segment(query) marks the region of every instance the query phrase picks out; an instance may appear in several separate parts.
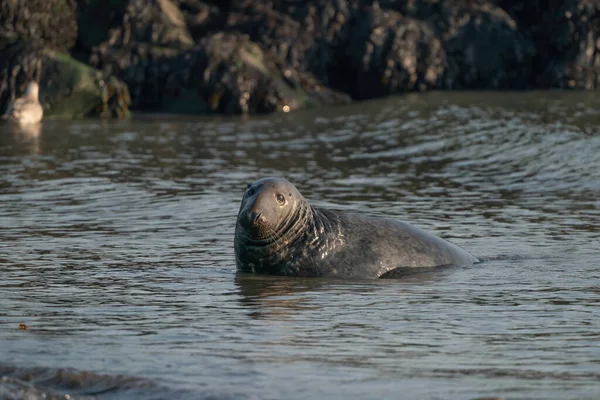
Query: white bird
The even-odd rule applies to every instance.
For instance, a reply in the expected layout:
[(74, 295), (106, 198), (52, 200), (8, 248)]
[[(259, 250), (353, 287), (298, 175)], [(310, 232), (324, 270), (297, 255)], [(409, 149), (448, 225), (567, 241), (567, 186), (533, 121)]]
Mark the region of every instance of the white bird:
[(24, 95), (21, 97), (16, 99), (10, 103), (3, 117), (5, 119), (13, 120), (23, 125), (39, 123), (43, 116), (43, 109), (39, 101), (38, 95), (39, 93), (39, 84), (33, 80), (27, 86)]

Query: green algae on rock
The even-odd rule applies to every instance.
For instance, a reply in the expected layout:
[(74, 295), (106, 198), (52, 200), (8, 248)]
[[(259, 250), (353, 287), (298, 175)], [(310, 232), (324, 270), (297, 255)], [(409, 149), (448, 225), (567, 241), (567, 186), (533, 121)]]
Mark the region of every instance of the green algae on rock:
[(128, 106), (130, 101), (128, 87), (114, 76), (107, 76), (100, 71), (94, 69), (64, 54), (51, 50), (45, 50), (44, 53), (47, 57), (43, 74), (41, 79), (43, 83), (42, 102), (48, 105), (47, 116), (53, 118), (68, 119), (94, 115), (104, 117), (128, 118), (130, 114)]
[(33, 42), (14, 40), (0, 40), (0, 52), (3, 56), (0, 60), (0, 107), (3, 111), (9, 102), (20, 95), (28, 82), (34, 80), (40, 83), (40, 101), (43, 106), (45, 118), (73, 119), (88, 116), (116, 117), (124, 118), (129, 116), (129, 94), (127, 86), (117, 79), (94, 69), (74, 59), (68, 55)]

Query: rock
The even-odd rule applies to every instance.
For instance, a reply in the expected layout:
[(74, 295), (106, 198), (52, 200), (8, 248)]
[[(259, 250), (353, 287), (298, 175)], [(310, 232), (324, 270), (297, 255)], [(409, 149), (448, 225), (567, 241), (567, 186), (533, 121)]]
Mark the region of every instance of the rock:
[(439, 13), (433, 17), (441, 37), (447, 60), (442, 87), (449, 89), (523, 89), (527, 87), (533, 75), (532, 63), (535, 52), (533, 44), (518, 28), (517, 23), (502, 9), (490, 3), (465, 0), (458, 2), (448, 0), (441, 3)]
[(291, 68), (286, 69), (287, 73), (282, 73), (274, 61), (257, 44), (252, 42), (247, 35), (219, 33), (208, 36), (199, 43), (197, 47), (179, 56), (172, 65), (174, 73), (170, 75), (165, 88), (162, 109), (166, 111), (203, 113), (207, 112), (232, 114), (245, 113), (260, 113), (278, 111), (288, 111), (325, 103), (344, 103), (349, 101), (348, 97), (319, 86), (319, 84), (311, 81), (310, 74), (297, 72)]
[[(110, 75), (116, 75), (128, 84), (132, 98), (132, 109), (158, 110), (162, 102), (162, 91), (169, 72), (169, 63), (180, 54), (195, 45), (187, 28), (184, 15), (175, 4), (169, 0), (127, 0), (121, 24), (111, 29), (108, 33), (107, 40), (93, 48), (89, 61), (91, 65)], [(91, 7), (103, 3), (99, 0), (92, 0)]]
[(171, 62), (181, 54), (183, 50), (157, 46), (144, 43), (131, 44), (127, 47), (112, 47), (107, 43), (96, 47), (90, 59), (90, 64), (110, 76), (115, 76), (122, 80), (128, 85), (131, 98), (131, 109), (136, 110), (159, 111), (162, 103), (163, 92), (165, 83), (171, 71)]
[[(600, 5), (597, 1), (581, 0), (579, 1), (567, 1), (564, 7), (559, 10), (557, 25), (561, 27), (561, 35), (552, 36), (558, 39), (554, 42), (557, 55), (550, 63), (543, 76), (554, 86), (575, 89), (597, 89), (600, 85)], [(554, 34), (556, 28), (549, 27), (548, 34)]]
[(229, 6), (228, 2), (221, 0), (210, 2), (194, 0), (175, 0), (184, 16), (188, 29), (192, 37), (195, 41), (199, 41), (206, 35), (211, 32), (222, 31), (227, 21)]
[(531, 83), (537, 87), (550, 88), (595, 89), (600, 86), (600, 58), (598, 54), (600, 47), (600, 2), (593, 0), (557, 0), (547, 1), (533, 0), (529, 2), (520, 2), (516, 4), (507, 0), (497, 0), (498, 4), (506, 9), (515, 19), (523, 31), (531, 37), (536, 49), (536, 54), (533, 62), (536, 72)]
[(76, 15), (76, 4), (74, 0), (0, 0), (0, 36), (38, 42), (43, 46), (65, 52), (69, 52), (75, 43), (78, 33)]
[[(222, 13), (223, 9), (209, 3), (184, 0), (172, 3), (168, 0), (155, 0), (149, 4), (143, 1), (129, 0), (122, 25), (111, 30), (107, 40), (94, 48), (90, 60), (91, 64), (109, 74), (113, 74), (124, 80), (129, 86), (132, 97), (132, 108), (157, 111), (188, 112), (203, 113), (208, 112), (231, 113), (266, 112), (278, 110), (290, 110), (316, 104), (333, 104), (349, 102), (349, 97), (327, 89), (309, 72), (297, 70), (284, 61), (276, 59), (272, 53), (266, 54), (261, 47), (243, 35), (221, 33), (207, 35), (199, 39), (196, 47), (187, 29), (187, 21), (195, 22), (195, 33), (207, 32), (225, 23)], [(205, 24), (200, 16), (202, 12), (218, 16), (221, 20)], [(177, 3), (185, 9), (180, 12)]]
[[(85, 114), (91, 104), (100, 104), (98, 113), (115, 115), (126, 114), (129, 92), (132, 109), (194, 113), (256, 113), (323, 105), (346, 103), (351, 99), (369, 99), (392, 94), (431, 89), (513, 89), (547, 87), (590, 89), (600, 85), (600, 0), (334, 0), (263, 0), (0, 0), (0, 101), (0, 105), (20, 91), (26, 79), (41, 80), (42, 97), (50, 115)], [(74, 58), (99, 69), (100, 73), (76, 63)], [(122, 80), (130, 87), (128, 92), (116, 77)], [(69, 104), (70, 90), (77, 94)], [(44, 88), (52, 95), (44, 99)], [(71, 58), (65, 54), (72, 49)]]
[(105, 74), (86, 65), (65, 54), (46, 49), (44, 53), (46, 57), (44, 69), (41, 76), (42, 86), (42, 103), (48, 106), (48, 111), (45, 116), (64, 119), (70, 119), (87, 116), (126, 118), (130, 116), (129, 108), (130, 100), (129, 90), (126, 84), (113, 76)]
[(531, 67), (534, 51), (531, 41), (519, 31), (516, 23), (506, 12), (492, 3), (476, 0), (410, 0), (352, 0), (300, 2), (275, 0), (268, 2), (236, 2), (237, 6), (228, 20), (228, 27), (247, 33), (256, 41), (275, 54), (278, 60), (286, 61), (296, 68), (311, 72), (324, 84), (350, 94), (354, 99), (365, 99), (409, 91), (431, 89), (493, 88), (524, 87), (532, 72)]
[(245, 32), (276, 55), (278, 60), (288, 62), (293, 67), (313, 73), (324, 84), (349, 94), (355, 99), (367, 99), (390, 94), (434, 87), (443, 71), (445, 57), (440, 41), (427, 23), (403, 16), (397, 11), (382, 9), (377, 1), (342, 0), (334, 2), (322, 0), (311, 2), (292, 2), (283, 0), (267, 3), (249, 4), (242, 10), (237, 10), (229, 20), (229, 27)]
[[(345, 43), (350, 28), (349, 23), (356, 11), (359, 1), (337, 0), (339, 1), (319, 0), (308, 2), (297, 2), (282, 0), (257, 2), (249, 1), (233, 2), (225, 29), (247, 33), (254, 42), (259, 44), (275, 58), (278, 63), (287, 65), (296, 70), (310, 73), (325, 86), (332, 87), (330, 78), (344, 71), (344, 66), (336, 57), (336, 50)], [(344, 90), (342, 86), (333, 88)]]
[(533, 44), (526, 34), (519, 30), (518, 24), (505, 10), (491, 2), (480, 0), (417, 0), (408, 2), (401, 0), (381, 0), (382, 7), (393, 9), (405, 15), (428, 24), (432, 29), (439, 40), (444, 54), (442, 79), (437, 82), (437, 89), (492, 89), (525, 88), (530, 81), (533, 72), (532, 63), (535, 52)]
[[(120, 33), (113, 36), (111, 44), (118, 44), (125, 47), (130, 42), (144, 42), (151, 43), (156, 46), (161, 46), (179, 49), (187, 49), (193, 46), (194, 42), (187, 28), (184, 16), (180, 9), (170, 0), (155, 0), (151, 1), (143, 0), (130, 0), (124, 16), (124, 29), (116, 30)], [(115, 43), (115, 38), (119, 39)]]
[(403, 16), (394, 10), (383, 10), (376, 4), (364, 8), (353, 18), (348, 40), (338, 51), (341, 72), (329, 78), (334, 86), (342, 87), (356, 99), (368, 99), (397, 93), (435, 88), (443, 73), (446, 59), (440, 39), (426, 22)]
[(77, 12), (78, 36), (76, 45), (74, 52), (82, 54), (81, 58), (88, 58), (94, 47), (108, 40), (110, 31), (122, 25), (127, 2), (123, 0), (77, 0)]
[(157, 46), (184, 49), (192, 47), (194, 42), (187, 29), (184, 16), (177, 6), (170, 0), (113, 0), (108, 3), (104, 0), (81, 0), (79, 6), (79, 13), (78, 20), (80, 27), (80, 51), (91, 52), (95, 46), (106, 43), (114, 47), (126, 47), (140, 43), (147, 43)]
[(119, 117), (123, 118), (129, 115), (128, 105), (129, 101), (128, 90), (124, 83), (75, 60), (66, 54), (42, 46), (36, 43), (15, 40), (9, 41), (5, 40), (0, 42), (0, 106), (3, 111), (11, 99), (21, 95), (27, 82), (34, 80), (40, 82), (40, 100), (45, 111), (44, 118), (57, 118), (70, 119), (87, 116)]

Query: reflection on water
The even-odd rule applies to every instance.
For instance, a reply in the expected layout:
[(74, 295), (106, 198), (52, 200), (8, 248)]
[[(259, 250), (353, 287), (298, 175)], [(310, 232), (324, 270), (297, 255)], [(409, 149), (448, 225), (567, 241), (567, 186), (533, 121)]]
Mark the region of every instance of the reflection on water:
[[(598, 100), (589, 93), (447, 93), (406, 96), (342, 107), (244, 119), (147, 117), (131, 121), (44, 121), (37, 132), (17, 131), (7, 124), (0, 126), (0, 353), (0, 397), (58, 398), (65, 395), (104, 398), (394, 398), (398, 397), (460, 399), (494, 396), (509, 398), (591, 399), (600, 397), (599, 302), (600, 145)], [(479, 265), (413, 273), (391, 280), (354, 281), (266, 277), (235, 273), (232, 241), (236, 215), (246, 183), (271, 175), (288, 177), (313, 204), (394, 217), (436, 232), (485, 261)]]
[[(358, 280), (297, 278), (255, 275), (247, 273), (238, 273), (235, 278), (235, 284), (239, 290), (240, 300), (240, 305), (248, 309), (248, 314), (254, 318), (275, 319), (284, 319), (292, 317), (300, 311), (310, 310), (316, 312), (321, 308), (311, 303), (311, 298), (315, 296), (320, 297), (323, 293), (333, 291), (348, 292), (355, 296), (361, 294), (376, 294), (386, 287), (385, 281), (368, 281)], [(390, 278), (401, 279), (404, 284), (419, 285), (431, 283), (436, 279), (442, 279), (452, 268), (445, 269), (425, 270), (400, 273)]]
[(248, 315), (253, 318), (260, 319), (264, 318), (269, 319), (286, 319), (294, 315), (296, 310), (309, 310), (318, 311), (318, 307), (306, 304), (306, 298), (302, 294), (321, 290), (329, 281), (318, 279), (286, 279), (278, 277), (262, 276), (255, 276), (250, 274), (240, 273), (236, 276), (235, 283), (239, 290), (240, 298), (240, 305), (248, 309)]
[(2, 137), (0, 137), (0, 143), (4, 144), (4, 143), (14, 149), (17, 154), (21, 153), (25, 149), (25, 153), (34, 154), (38, 154), (40, 151), (39, 144), (40, 138), (39, 138), (42, 127), (41, 123), (23, 125), (10, 122), (6, 122), (2, 128)]

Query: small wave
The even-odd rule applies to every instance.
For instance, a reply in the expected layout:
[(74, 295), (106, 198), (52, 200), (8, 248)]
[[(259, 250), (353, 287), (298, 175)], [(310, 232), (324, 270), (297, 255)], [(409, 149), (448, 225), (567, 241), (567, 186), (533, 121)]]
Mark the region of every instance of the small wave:
[(65, 399), (93, 399), (99, 396), (103, 398), (116, 397), (120, 398), (125, 397), (163, 398), (174, 396), (173, 390), (163, 387), (151, 380), (123, 375), (105, 375), (87, 371), (80, 371), (68, 368), (29, 367), (25, 368), (5, 365), (0, 365), (0, 399), (26, 399), (31, 400), (42, 399), (46, 400)]

